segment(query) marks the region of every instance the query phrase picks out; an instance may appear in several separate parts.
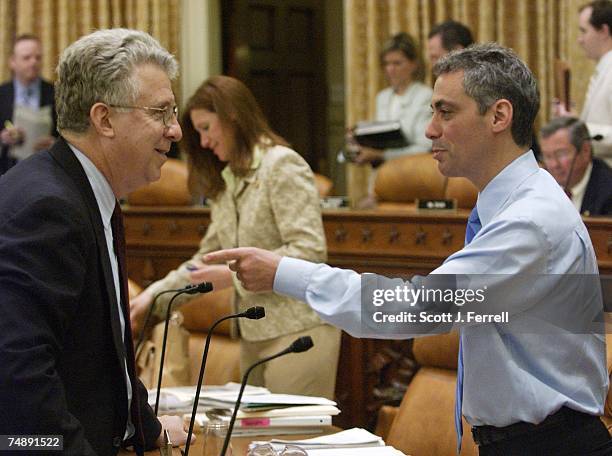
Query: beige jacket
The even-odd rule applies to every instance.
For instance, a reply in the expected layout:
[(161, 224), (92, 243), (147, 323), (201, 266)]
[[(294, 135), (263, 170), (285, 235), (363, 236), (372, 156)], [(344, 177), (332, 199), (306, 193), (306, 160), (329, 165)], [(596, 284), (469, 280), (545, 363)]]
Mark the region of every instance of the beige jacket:
[[(273, 146), (261, 151), (261, 161), (246, 177), (237, 180), (235, 190), (226, 189), (211, 205), (211, 223), (193, 259), (199, 259), (208, 252), (240, 246), (252, 246), (274, 251), (280, 255), (320, 262), (326, 261), (326, 242), (323, 227), (319, 199), (310, 167), (298, 153), (284, 146)], [(252, 293), (243, 289), (234, 274), (235, 294), (235, 305), (239, 312), (251, 306), (263, 306), (266, 310), (265, 320), (238, 319), (242, 338), (252, 341), (261, 341), (303, 330), (322, 324), (321, 320), (307, 304), (275, 293)], [(189, 274), (184, 263), (163, 279), (151, 285), (148, 289), (153, 295), (163, 290), (183, 287), (189, 283)], [(160, 297), (156, 309), (163, 310), (171, 295), (167, 294)], [(176, 306), (187, 301), (191, 297), (183, 295), (175, 300)]]

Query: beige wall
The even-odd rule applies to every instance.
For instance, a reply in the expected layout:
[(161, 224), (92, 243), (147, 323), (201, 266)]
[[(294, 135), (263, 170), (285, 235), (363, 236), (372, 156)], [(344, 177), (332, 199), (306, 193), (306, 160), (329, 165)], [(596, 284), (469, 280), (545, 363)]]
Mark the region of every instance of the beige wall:
[(221, 17), (220, 0), (181, 0), (181, 22), (180, 53), (179, 57), (181, 77), (181, 85), (180, 102), (182, 106), (200, 84), (208, 77), (220, 73), (222, 69), (221, 32)]

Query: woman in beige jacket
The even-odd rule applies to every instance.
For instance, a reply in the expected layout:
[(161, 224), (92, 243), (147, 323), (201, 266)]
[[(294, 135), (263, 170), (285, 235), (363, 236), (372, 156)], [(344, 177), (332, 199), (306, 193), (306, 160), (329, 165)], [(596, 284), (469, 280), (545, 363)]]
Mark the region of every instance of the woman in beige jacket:
[[(243, 289), (239, 281), (226, 265), (211, 265), (202, 263), (201, 259), (204, 254), (217, 250), (241, 246), (252, 246), (274, 251), (281, 255), (323, 263), (326, 258), (326, 246), (318, 196), (310, 167), (299, 154), (289, 148), (285, 140), (272, 131), (250, 91), (238, 80), (223, 75), (207, 79), (189, 100), (182, 121), (186, 151), (189, 157), (191, 187), (209, 199), (211, 206), (211, 222), (196, 254), (188, 261), (148, 288), (131, 303), (133, 315), (141, 316), (159, 291), (181, 287), (191, 283), (212, 282), (215, 290), (231, 286), (235, 288), (235, 305), (240, 312), (254, 305), (266, 307), (265, 320), (238, 319), (241, 341), (241, 368), (243, 372), (252, 363), (285, 348), (297, 337), (308, 334), (313, 338), (314, 348), (305, 353), (283, 357), (263, 365), (251, 373), (248, 383), (268, 387), (271, 391), (333, 397), (340, 342), (340, 331), (323, 323), (309, 306), (291, 298), (271, 293), (251, 293)], [(166, 295), (159, 298), (156, 307), (159, 313), (165, 313)]]

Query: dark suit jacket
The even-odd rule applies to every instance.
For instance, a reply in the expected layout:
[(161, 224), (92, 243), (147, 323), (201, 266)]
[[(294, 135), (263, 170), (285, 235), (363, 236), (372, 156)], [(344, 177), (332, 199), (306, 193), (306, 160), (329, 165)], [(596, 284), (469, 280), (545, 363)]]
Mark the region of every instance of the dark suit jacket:
[(581, 214), (594, 216), (599, 215), (612, 215), (612, 170), (605, 162), (598, 158), (594, 158), (591, 176), (587, 186), (581, 207)]
[[(6, 120), (13, 121), (14, 101), (14, 85), (12, 80), (8, 82), (0, 85), (0, 130), (4, 128), (4, 124)], [(58, 136), (56, 129), (56, 115), (54, 95), (54, 88), (52, 84), (44, 80), (41, 80), (40, 107), (50, 105), (52, 106), (52, 127), (49, 133), (54, 136)], [(7, 171), (11, 167), (15, 164), (15, 160), (8, 157), (8, 147), (3, 145), (0, 149), (0, 175)]]
[[(85, 172), (64, 139), (60, 139), (52, 148), (28, 158), (0, 177), (0, 321), (0, 429), (2, 434), (60, 434), (64, 436), (64, 455), (115, 455), (126, 429), (127, 411), (127, 395), (124, 371), (125, 347), (122, 341), (114, 284), (99, 209)], [(138, 395), (139, 408), (146, 449), (152, 447), (162, 428), (148, 405), (144, 387), (138, 380), (134, 396)]]

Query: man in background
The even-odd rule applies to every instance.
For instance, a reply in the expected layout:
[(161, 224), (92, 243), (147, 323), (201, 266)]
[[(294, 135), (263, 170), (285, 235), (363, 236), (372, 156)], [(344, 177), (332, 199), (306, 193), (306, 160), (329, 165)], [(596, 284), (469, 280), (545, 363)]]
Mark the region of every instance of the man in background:
[(572, 117), (560, 117), (554, 119), (541, 129), (541, 146), (543, 162), (548, 170), (570, 198), (578, 211), (584, 216), (607, 215), (612, 215), (612, 169), (601, 159), (593, 158), (591, 142), (589, 132), (584, 122)]
[[(588, 3), (579, 9), (579, 35), (578, 42), (583, 49), (587, 58), (594, 60), (597, 64), (589, 83), (583, 108), (579, 117), (586, 124), (591, 135), (602, 135), (602, 140), (593, 145), (594, 156), (605, 160), (609, 166), (612, 166), (612, 0), (598, 0)], [(567, 111), (563, 105), (557, 102), (554, 106), (554, 114), (558, 116), (569, 116), (578, 117), (577, 113)]]
[(5, 435), (62, 435), (62, 449), (62, 456), (115, 456), (121, 447), (133, 446), (139, 454), (162, 444), (164, 428), (174, 444), (184, 444), (186, 437), (180, 417), (156, 417), (147, 402), (147, 391), (136, 376), (129, 311), (122, 216), (118, 199), (147, 183), (157, 180), (171, 143), (181, 140), (182, 133), (176, 117), (176, 103), (170, 80), (176, 77), (178, 65), (173, 56), (147, 33), (124, 29), (101, 30), (79, 39), (64, 51), (57, 67), (56, 98), (60, 137), (53, 147), (17, 164), (0, 178), (0, 361), (0, 428)]
[(0, 86), (0, 175), (4, 173), (18, 161), (26, 157), (21, 154), (15, 153), (15, 147), (21, 144), (27, 139), (23, 128), (14, 122), (14, 112), (16, 107), (28, 108), (34, 111), (39, 111), (46, 107), (43, 120), (48, 124), (48, 128), (43, 135), (38, 138), (33, 138), (32, 150), (37, 151), (49, 148), (54, 141), (53, 135), (57, 135), (53, 85), (41, 78), (42, 49), (40, 40), (36, 36), (30, 35), (20, 35), (15, 41), (9, 63), (13, 76), (12, 80)]
[(452, 20), (448, 20), (433, 27), (428, 36), (427, 49), (428, 58), (432, 66), (442, 57), (454, 50), (466, 48), (474, 42), (470, 29), (462, 23)]

